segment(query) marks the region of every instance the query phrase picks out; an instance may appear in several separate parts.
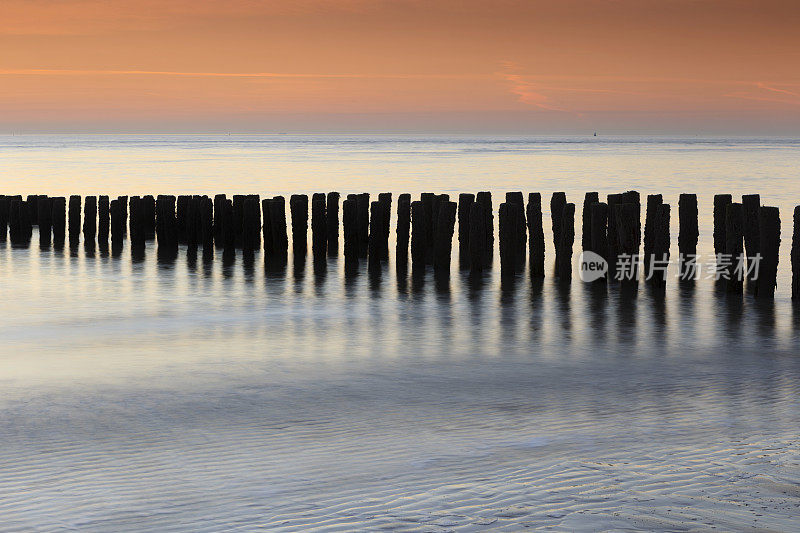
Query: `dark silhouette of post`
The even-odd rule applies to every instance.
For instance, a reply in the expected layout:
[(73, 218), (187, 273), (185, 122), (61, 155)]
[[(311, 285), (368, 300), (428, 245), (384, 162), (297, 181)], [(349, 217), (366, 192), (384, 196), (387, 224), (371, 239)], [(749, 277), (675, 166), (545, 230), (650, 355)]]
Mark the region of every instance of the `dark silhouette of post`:
[(726, 244), (725, 252), (728, 263), (726, 270), (726, 282), (727, 292), (734, 293), (741, 293), (743, 289), (744, 271), (746, 264), (744, 253), (743, 231), (744, 221), (743, 205), (739, 203), (731, 203), (727, 205), (726, 212), (725, 226)]
[(123, 202), (118, 198), (110, 202), (110, 227), (112, 254), (116, 255), (120, 252), (123, 246), (125, 220), (121, 203)]
[(663, 203), (663, 199), (661, 194), (647, 195), (643, 245), (644, 256), (643, 265), (646, 278), (651, 278), (650, 264), (654, 254), (655, 230), (655, 225), (657, 220), (660, 215), (660, 207)]
[(260, 198), (257, 196), (248, 196), (244, 199), (243, 208), (243, 226), (242, 243), (243, 249), (249, 252), (260, 249), (261, 229), (261, 219)]
[(163, 258), (171, 258), (177, 251), (178, 242), (177, 233), (177, 223), (175, 211), (176, 207), (176, 197), (173, 195), (159, 195), (156, 201), (156, 234), (159, 256)]
[(506, 192), (506, 202), (519, 206), (519, 209), (513, 209), (514, 213), (517, 218), (516, 225), (516, 241), (515, 260), (517, 263), (517, 270), (524, 266), (526, 248), (527, 244), (526, 217), (524, 199), (522, 192)]
[(382, 230), (379, 253), (381, 260), (388, 261), (389, 257), (389, 242), (391, 219), (391, 215), (392, 193), (388, 192), (380, 193), (379, 192), (378, 199), (380, 206), (381, 226)]
[(499, 248), (501, 268), (501, 277), (513, 276), (516, 272), (517, 268), (517, 255), (518, 247), (517, 243), (518, 233), (518, 205), (509, 201), (502, 203), (499, 207), (498, 218)]
[(293, 253), (295, 257), (305, 256), (307, 252), (308, 208), (308, 196), (304, 194), (300, 195), (295, 194), (290, 196), (290, 208), (292, 231), (292, 245)]
[(779, 261), (780, 231), (781, 226), (779, 208), (762, 206), (759, 211), (759, 235), (761, 259), (758, 266), (759, 270), (755, 291), (755, 295), (761, 298), (773, 298), (776, 285), (778, 265)]
[(480, 273), (486, 266), (487, 262), (486, 255), (486, 248), (485, 244), (487, 240), (486, 231), (486, 218), (484, 212), (482, 203), (475, 202), (470, 206), (469, 227), (469, 240), (470, 244), (469, 253), (469, 258), (470, 270), (472, 274)]
[(493, 259), (494, 229), (494, 218), (491, 192), (487, 191), (482, 191), (477, 193), (475, 202), (481, 204), (482, 210), (484, 217), (484, 232), (485, 238), (483, 255), (485, 262), (483, 268), (491, 268)]
[(557, 250), (560, 242), (563, 219), (563, 209), (567, 202), (565, 192), (553, 192), (550, 203), (551, 221), (554, 248)]
[(459, 262), (461, 268), (469, 268), (469, 224), (471, 207), (475, 200), (475, 195), (470, 193), (460, 193), (458, 199), (457, 217), (458, 223)]
[(428, 247), (428, 225), (429, 221), (424, 201), (415, 201), (411, 203), (411, 260), (413, 269), (424, 269), (424, 265), (427, 263)]
[(52, 200), (52, 213), (53, 235), (53, 246), (57, 248), (62, 248), (65, 242), (66, 222), (66, 197), (54, 197)]
[(369, 242), (369, 221), (370, 199), (369, 193), (361, 193), (356, 195), (357, 207), (357, 213), (359, 252), (359, 257), (367, 257)]
[(528, 229), (530, 254), (529, 265), (530, 275), (535, 278), (541, 278), (545, 277), (545, 241), (543, 229), (542, 211), (541, 204), (541, 194), (537, 192), (535, 193), (529, 193), (527, 209), (527, 225)]
[(681, 193), (679, 197), (679, 233), (678, 237), (679, 257), (679, 275), (680, 279), (694, 279), (696, 275), (695, 266), (691, 266), (696, 259), (699, 233), (698, 224), (698, 207), (696, 194)]
[(793, 233), (791, 253), (792, 283), (792, 298), (795, 302), (800, 301), (800, 206), (796, 206), (793, 213)]
[(100, 195), (98, 198), (98, 241), (102, 247), (107, 244), (109, 236), (110, 212), (109, 195)]
[(327, 218), (326, 197), (325, 193), (313, 193), (311, 200), (311, 219), (312, 241), (312, 254), (315, 260), (319, 260), (325, 256), (327, 252), (328, 231), (327, 222)]
[(70, 243), (74, 243), (78, 242), (81, 228), (81, 197), (77, 195), (72, 195), (69, 197), (68, 226)]
[(559, 280), (563, 282), (567, 282), (571, 281), (572, 273), (572, 258), (575, 234), (575, 226), (574, 222), (575, 214), (575, 203), (566, 203), (561, 210), (562, 219), (560, 225), (560, 236), (558, 244), (556, 248), (556, 275)]
[(52, 241), (51, 235), (53, 220), (53, 199), (46, 196), (39, 196), (37, 207), (38, 211), (39, 240), (41, 248), (46, 248), (50, 246)]
[(372, 201), (370, 207), (370, 218), (368, 240), (368, 267), (373, 270), (378, 269), (380, 265), (381, 257), (381, 241), (383, 237), (383, 219), (381, 201)]
[[(640, 206), (634, 203), (624, 202), (615, 205), (617, 259), (623, 267), (623, 272), (616, 271), (623, 286), (638, 286), (638, 260), (641, 237)], [(632, 199), (631, 197), (627, 197), (622, 200)]]
[(450, 270), (452, 245), (456, 216), (457, 204), (448, 200), (441, 203), (438, 212), (437, 232), (435, 236), (434, 269), (437, 276), (449, 276)]
[(200, 203), (200, 227), (199, 231), (200, 239), (203, 249), (203, 257), (204, 261), (210, 261), (214, 255), (214, 231), (213, 218), (214, 208), (212, 199), (206, 196), (202, 196)]
[(214, 214), (213, 212), (214, 220), (214, 237), (216, 245), (219, 249), (223, 244), (223, 230), (222, 226), (223, 214), (227, 199), (225, 194), (215, 194), (213, 205)]
[(0, 195), (0, 243), (4, 243), (7, 242), (8, 230), (8, 224), (9, 220), (11, 199), (4, 195)]
[(599, 192), (586, 192), (584, 200), (582, 214), (582, 237), (581, 242), (582, 250), (586, 251), (591, 248), (591, 236), (592, 232), (591, 227), (591, 206), (596, 203), (599, 203)]
[(411, 195), (407, 193), (399, 194), (397, 205), (396, 245), (396, 251), (395, 260), (398, 268), (407, 268), (410, 235), (411, 219)]
[(156, 199), (151, 195), (144, 195), (140, 201), (140, 230), (142, 233), (142, 242), (145, 240), (153, 240), (156, 236)]
[(752, 281), (752, 277), (755, 269), (751, 267), (760, 251), (759, 213), (760, 207), (760, 194), (742, 195), (743, 215), (743, 223), (744, 243), (748, 266), (749, 279)]
[[(655, 210), (651, 228), (652, 234), (652, 249), (649, 276), (649, 280), (652, 285), (662, 290), (665, 288), (668, 273), (667, 269), (669, 264), (670, 250), (670, 217), (671, 209), (670, 204), (659, 203), (652, 208)], [(648, 214), (650, 208), (648, 205)]]
[(189, 205), (192, 197), (188, 195), (177, 195), (176, 210), (176, 231), (177, 239), (180, 244), (186, 244), (188, 239), (187, 228), (189, 223)]
[(94, 242), (97, 231), (97, 196), (87, 196), (84, 200), (84, 209), (83, 232), (85, 241), (90, 242), (88, 241)]
[(337, 192), (328, 192), (326, 200), (326, 220), (327, 242), (327, 251), (329, 256), (337, 256), (339, 247), (339, 204), (340, 194)]
[(269, 204), (270, 223), (272, 231), (273, 254), (280, 261), (285, 261), (288, 255), (288, 237), (285, 204), (285, 198), (282, 196), (277, 196), (272, 198)]
[(358, 211), (358, 201), (357, 196), (353, 195), (348, 197), (342, 204), (342, 217), (344, 240), (344, 246), (345, 268), (346, 272), (352, 272), (358, 267), (360, 251), (360, 241)]
[(713, 235), (715, 256), (719, 256), (725, 253), (726, 247), (725, 223), (727, 211), (727, 206), (732, 203), (732, 196), (729, 194), (718, 194), (714, 196), (713, 225)]

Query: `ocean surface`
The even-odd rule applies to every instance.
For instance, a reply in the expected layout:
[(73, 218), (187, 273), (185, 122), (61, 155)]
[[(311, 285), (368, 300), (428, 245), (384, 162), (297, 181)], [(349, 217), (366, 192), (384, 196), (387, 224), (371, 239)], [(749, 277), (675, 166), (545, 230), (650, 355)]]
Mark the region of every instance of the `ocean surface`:
[(780, 207), (783, 237), (775, 301), (725, 295), (710, 278), (680, 285), (671, 271), (663, 298), (642, 284), (634, 297), (574, 279), (570, 285), (531, 280), (526, 273), (501, 283), (498, 264), (478, 280), (459, 269), (456, 242), (450, 280), (396, 274), (393, 256), (381, 271), (344, 278), (342, 257), (329, 258), (326, 270), (314, 269), (310, 260), (301, 268), (266, 270), (260, 253), (251, 261), (189, 260), (183, 249), (175, 262), (158, 262), (155, 243), (149, 243), (143, 259), (132, 260), (128, 246), (118, 258), (97, 251), (40, 249), (36, 232), (29, 248), (0, 247), (0, 531), (448, 531), (523, 530), (797, 531), (800, 526), (800, 314), (790, 303), (790, 254), (793, 206), (800, 203), (800, 139), (402, 136), (4, 136), (0, 137), (0, 194), (279, 194), (327, 192), (451, 193), (492, 190), (496, 209), (505, 191), (542, 192), (549, 273), (553, 269), (548, 196), (559, 189), (577, 206), (575, 258), (580, 246), (580, 207), (585, 191), (659, 193), (673, 206), (672, 253), (677, 255), (677, 197), (682, 191), (699, 194), (702, 262), (712, 261), (712, 195), (761, 193), (762, 204)]

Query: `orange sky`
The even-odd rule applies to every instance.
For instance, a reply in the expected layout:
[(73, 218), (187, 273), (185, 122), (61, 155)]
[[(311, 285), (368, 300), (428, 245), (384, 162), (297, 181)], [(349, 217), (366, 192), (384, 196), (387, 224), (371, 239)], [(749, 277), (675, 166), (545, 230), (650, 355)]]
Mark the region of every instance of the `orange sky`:
[(0, 131), (221, 131), (264, 132), (291, 131), (452, 131), (550, 133), (600, 131), (610, 133), (800, 133), (800, 1), (633, 0), (264, 0), (2, 0), (0, 7)]

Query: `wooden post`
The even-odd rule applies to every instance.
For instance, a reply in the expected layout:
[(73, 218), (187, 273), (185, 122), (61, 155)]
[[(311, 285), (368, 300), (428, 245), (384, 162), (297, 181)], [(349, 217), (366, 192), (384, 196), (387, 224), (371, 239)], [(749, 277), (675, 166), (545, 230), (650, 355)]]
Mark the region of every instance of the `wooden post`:
[(10, 214), (10, 206), (11, 202), (10, 198), (4, 195), (0, 195), (0, 243), (4, 243), (7, 241), (9, 216)]
[(417, 269), (424, 266), (427, 262), (428, 248), (427, 235), (428, 237), (428, 220), (425, 201), (415, 201), (411, 203), (411, 254), (412, 268)]
[(337, 192), (328, 192), (326, 200), (326, 220), (327, 242), (327, 251), (329, 256), (337, 256), (339, 247), (339, 204), (340, 194)]
[(222, 247), (224, 239), (223, 238), (223, 230), (222, 226), (223, 214), (227, 199), (225, 194), (215, 194), (213, 205), (214, 213), (213, 212), (214, 220), (214, 237), (216, 245), (218, 248)]
[(623, 194), (609, 194), (607, 197), (608, 212), (607, 223), (608, 247), (608, 278), (613, 280), (616, 276), (617, 257), (619, 253), (617, 249), (616, 209), (617, 205), (622, 202)]
[(551, 220), (554, 247), (557, 251), (560, 242), (561, 236), (563, 217), (563, 209), (567, 202), (565, 192), (553, 192), (550, 203)]
[(442, 202), (439, 207), (437, 227), (437, 232), (435, 238), (434, 269), (435, 273), (439, 276), (448, 276), (450, 271), (452, 244), (457, 208), (457, 204), (448, 200)]
[(714, 196), (713, 227), (714, 251), (717, 256), (725, 253), (726, 246), (725, 221), (727, 210), (727, 206), (732, 203), (732, 196), (729, 194), (718, 194)]
[(69, 199), (69, 213), (68, 211), (69, 223), (68, 227), (69, 231), (69, 239), (72, 244), (78, 241), (81, 227), (81, 197), (77, 195), (71, 195)]
[(380, 266), (381, 250), (380, 242), (383, 232), (382, 222), (383, 224), (383, 218), (381, 210), (381, 205), (379, 201), (372, 201), (370, 207), (370, 218), (368, 240), (368, 265), (370, 269), (374, 269)]
[(345, 269), (351, 271), (357, 268), (359, 260), (360, 244), (359, 224), (358, 217), (358, 198), (354, 194), (352, 198), (349, 196), (342, 204), (342, 215), (344, 242)]
[(792, 283), (792, 298), (796, 303), (800, 298), (800, 206), (796, 206), (793, 213), (793, 235), (791, 253)]
[(312, 240), (312, 251), (315, 261), (319, 260), (325, 256), (327, 252), (328, 231), (327, 222), (326, 199), (325, 193), (313, 193), (311, 201), (311, 218)]
[(679, 254), (679, 277), (683, 280), (696, 278), (696, 271), (690, 266), (692, 261), (696, 259), (698, 238), (699, 234), (698, 225), (698, 211), (697, 198), (696, 194), (690, 194), (682, 193), (679, 198), (679, 234), (678, 238)]
[(304, 194), (300, 195), (294, 195), (290, 196), (290, 208), (292, 231), (292, 245), (293, 253), (295, 257), (305, 256), (307, 252), (308, 210), (308, 196)]
[(128, 196), (124, 195), (122, 196), (118, 196), (119, 203), (122, 213), (123, 232), (123, 236), (127, 235), (127, 225), (129, 210), (128, 206), (129, 202)]
[(760, 208), (760, 194), (742, 195), (743, 215), (743, 225), (744, 241), (750, 279), (752, 281), (753, 271), (749, 267), (755, 260), (756, 255), (760, 252), (759, 212)]
[(508, 276), (516, 274), (517, 231), (517, 225), (518, 221), (516, 211), (517, 205), (510, 202), (504, 202), (499, 207), (498, 217), (499, 227), (499, 247), (501, 267), (501, 276)]
[[(656, 209), (651, 228), (652, 234), (652, 255), (650, 265), (650, 280), (653, 285), (663, 290), (666, 285), (666, 281), (668, 273), (667, 268), (669, 264), (670, 250), (670, 215), (671, 209), (670, 205), (662, 202), (653, 207)], [(650, 209), (648, 205), (648, 214)]]
[(160, 195), (157, 200), (156, 205), (156, 230), (158, 245), (158, 249), (162, 256), (169, 256), (177, 251), (177, 224), (175, 212), (176, 204), (176, 198), (172, 195)]
[[(601, 202), (591, 204), (590, 211), (591, 209), (591, 231), (590, 246), (589, 250), (597, 254), (605, 260), (608, 265), (609, 260), (609, 256), (608, 213), (608, 204)], [(610, 267), (606, 275), (595, 281), (602, 282), (606, 282), (609, 276)]]
[(51, 233), (53, 221), (53, 199), (46, 196), (41, 196), (38, 201), (38, 218), (40, 247), (49, 247), (51, 243)]
[(26, 246), (29, 244), (32, 234), (32, 226), (30, 210), (27, 202), (20, 199), (14, 198), (11, 203), (10, 218), (10, 240), (12, 245)]
[(187, 253), (190, 258), (195, 258), (199, 242), (198, 238), (200, 217), (200, 196), (191, 196), (186, 203), (184, 214), (184, 221), (185, 225), (184, 232), (184, 236), (187, 248)]
[(475, 202), (481, 204), (482, 210), (484, 217), (484, 230), (483, 232), (485, 237), (483, 257), (485, 262), (482, 268), (491, 268), (493, 259), (494, 229), (492, 197), (491, 192), (487, 191), (482, 191), (477, 193)]
[(407, 193), (399, 194), (397, 205), (396, 247), (396, 253), (395, 260), (398, 268), (407, 268), (410, 235), (411, 217), (411, 195)]
[(572, 273), (572, 257), (575, 234), (574, 219), (575, 211), (575, 207), (574, 203), (566, 203), (561, 211), (562, 216), (562, 220), (560, 224), (560, 237), (558, 245), (556, 249), (556, 274), (559, 280), (567, 282), (571, 281)]
[(591, 237), (592, 233), (591, 226), (591, 206), (596, 203), (599, 203), (599, 192), (586, 192), (584, 200), (582, 214), (582, 237), (581, 244), (584, 251), (591, 249)]
[(54, 247), (61, 248), (65, 241), (66, 219), (66, 197), (56, 197), (52, 199), (53, 242)]
[(232, 218), (231, 222), (235, 237), (235, 247), (241, 247), (243, 243), (244, 217), (244, 202), (247, 195), (237, 194), (232, 196)]
[(123, 242), (125, 221), (123, 217), (123, 211), (120, 198), (110, 201), (110, 228), (112, 252), (121, 250)]
[(97, 227), (97, 196), (86, 196), (84, 202), (84, 211), (83, 232), (85, 241), (94, 241), (96, 237)]
[(457, 213), (458, 225), (459, 261), (462, 268), (468, 268), (469, 248), (469, 219), (471, 207), (475, 200), (475, 195), (470, 193), (460, 193), (458, 200), (458, 209)]
[(514, 208), (513, 210), (517, 218), (515, 226), (516, 230), (516, 241), (515, 260), (517, 264), (517, 268), (524, 267), (525, 255), (527, 242), (526, 229), (526, 219), (524, 199), (522, 192), (506, 192), (506, 202), (519, 206), (519, 209)]
[(366, 257), (368, 252), (369, 238), (369, 221), (370, 199), (369, 193), (361, 193), (356, 196), (357, 204), (357, 217), (359, 240), (359, 257)]
[(280, 261), (284, 261), (288, 254), (288, 238), (285, 207), (285, 198), (282, 196), (276, 196), (271, 200), (269, 205), (270, 223), (272, 230), (273, 251), (275, 255)]
[(131, 244), (131, 246), (143, 247), (145, 236), (143, 230), (143, 204), (139, 196), (130, 196), (130, 217), (129, 221), (130, 225), (129, 233)]
[(529, 193), (527, 209), (527, 221), (529, 240), (530, 256), (529, 260), (530, 264), (529, 268), (531, 276), (535, 278), (541, 278), (545, 277), (545, 241), (543, 229), (542, 211), (541, 204), (541, 194), (537, 192), (535, 193)]
[(759, 235), (761, 259), (759, 263), (759, 269), (757, 282), (755, 290), (755, 295), (762, 298), (773, 298), (776, 286), (777, 270), (779, 261), (780, 231), (781, 226), (779, 210), (777, 207), (770, 207), (762, 206), (759, 211)]
[(391, 219), (391, 215), (392, 193), (388, 192), (378, 194), (378, 200), (381, 208), (380, 211), (380, 215), (382, 218), (381, 225), (382, 231), (380, 243), (380, 258), (383, 260), (388, 261), (389, 257), (389, 242)]
[(144, 195), (140, 201), (140, 229), (142, 233), (142, 242), (146, 239), (152, 240), (155, 239), (156, 233), (156, 201), (153, 195)]
[(617, 257), (625, 260), (626, 267), (620, 273), (620, 280), (624, 286), (638, 286), (638, 258), (641, 235), (640, 230), (640, 207), (636, 204), (627, 202), (615, 204), (616, 234), (616, 248), (618, 253)]
[(206, 261), (212, 260), (214, 253), (214, 235), (213, 214), (214, 208), (212, 200), (208, 196), (203, 196), (200, 202), (200, 237), (203, 248), (203, 259)]
[(274, 247), (273, 232), (270, 214), (270, 205), (273, 200), (266, 198), (261, 201), (262, 209), (262, 220), (263, 218), (262, 232), (263, 246), (265, 258), (271, 257), (274, 253)]
[[(420, 193), (420, 200), (423, 204), (423, 215), (425, 219), (423, 226), (428, 233), (417, 242), (424, 242), (426, 247), (425, 253), (426, 263), (432, 262), (433, 252), (433, 243), (434, 237), (433, 230), (434, 224), (436, 196), (434, 193), (426, 192)], [(413, 232), (413, 221), (412, 223), (412, 234)], [(412, 263), (415, 261), (412, 256)], [(413, 249), (412, 254), (413, 257)]]
[(101, 245), (101, 246), (108, 242), (109, 234), (109, 216), (110, 214), (109, 195), (100, 195), (98, 201), (98, 241)]
[(244, 198), (243, 207), (243, 223), (242, 244), (244, 249), (251, 252), (260, 248), (260, 234), (261, 230), (260, 209), (260, 199), (256, 196), (248, 196)]
[(650, 265), (654, 255), (655, 227), (657, 220), (660, 215), (660, 207), (663, 203), (663, 199), (661, 194), (647, 195), (646, 210), (644, 232), (643, 246), (644, 250), (644, 258), (643, 265), (646, 278), (651, 278)]
[(743, 236), (744, 218), (743, 205), (739, 203), (731, 203), (727, 205), (725, 224), (726, 246), (725, 251), (727, 261), (731, 261), (727, 268), (727, 292), (736, 293), (741, 293), (743, 289), (743, 276), (746, 265), (744, 253)]

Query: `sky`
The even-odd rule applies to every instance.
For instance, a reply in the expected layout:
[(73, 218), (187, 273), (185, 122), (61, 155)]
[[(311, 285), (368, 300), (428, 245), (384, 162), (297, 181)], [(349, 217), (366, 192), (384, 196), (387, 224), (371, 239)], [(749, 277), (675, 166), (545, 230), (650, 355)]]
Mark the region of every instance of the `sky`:
[(1, 0), (0, 5), (0, 132), (166, 132), (319, 133), (404, 132), (566, 134), (673, 134), (800, 135), (800, 2), (793, 0), (285, 0)]

